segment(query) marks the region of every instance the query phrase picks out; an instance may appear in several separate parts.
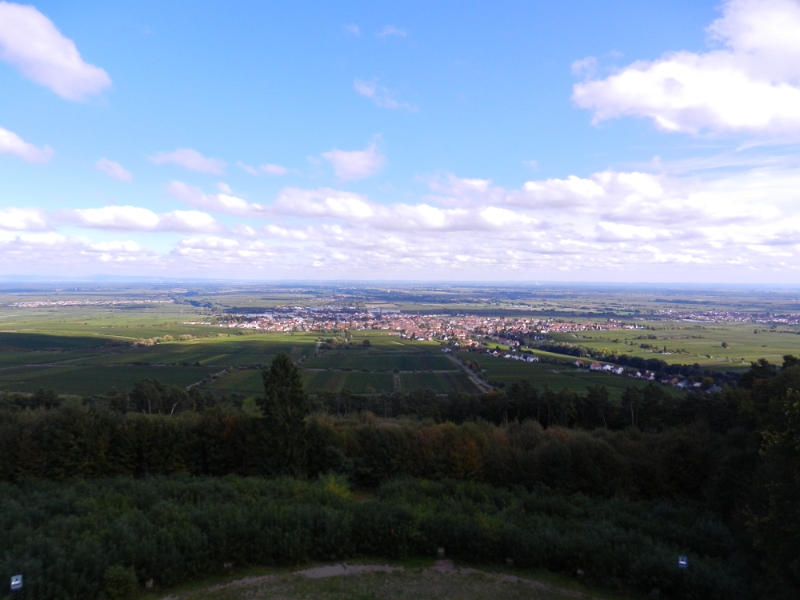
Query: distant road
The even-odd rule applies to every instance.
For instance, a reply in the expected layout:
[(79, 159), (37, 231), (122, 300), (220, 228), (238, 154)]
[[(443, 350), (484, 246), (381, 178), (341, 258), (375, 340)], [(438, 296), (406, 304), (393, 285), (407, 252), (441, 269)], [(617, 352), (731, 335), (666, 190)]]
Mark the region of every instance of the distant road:
[(475, 374), (472, 370), (468, 368), (451, 354), (447, 352), (446, 357), (457, 364), (468, 376), (478, 388), (482, 392), (489, 392), (494, 390), (494, 388)]

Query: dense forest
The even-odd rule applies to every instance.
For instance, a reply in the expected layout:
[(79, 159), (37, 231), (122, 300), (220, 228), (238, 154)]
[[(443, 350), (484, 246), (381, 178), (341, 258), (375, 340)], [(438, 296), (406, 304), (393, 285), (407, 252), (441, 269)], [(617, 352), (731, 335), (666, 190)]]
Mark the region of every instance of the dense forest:
[[(27, 579), (21, 598), (122, 598), (152, 580), (156, 586), (169, 586), (201, 574), (222, 571), (223, 565), (294, 564), (316, 558), (433, 556), (439, 546), (454, 558), (552, 570), (583, 578), (598, 586), (677, 598), (796, 598), (800, 587), (800, 362), (788, 355), (780, 369), (760, 360), (733, 386), (714, 396), (691, 394), (677, 400), (657, 385), (626, 391), (620, 403), (610, 401), (606, 389), (594, 386), (583, 393), (535, 389), (523, 381), (495, 393), (441, 397), (429, 392), (368, 397), (342, 393), (307, 397), (292, 361), (283, 354), (264, 372), (265, 394), (254, 407), (144, 380), (129, 393), (65, 400), (53, 392), (0, 395), (0, 528), (0, 581), (22, 571)], [(689, 557), (689, 569), (677, 569), (677, 555)], [(369, 500), (355, 501), (353, 488)]]

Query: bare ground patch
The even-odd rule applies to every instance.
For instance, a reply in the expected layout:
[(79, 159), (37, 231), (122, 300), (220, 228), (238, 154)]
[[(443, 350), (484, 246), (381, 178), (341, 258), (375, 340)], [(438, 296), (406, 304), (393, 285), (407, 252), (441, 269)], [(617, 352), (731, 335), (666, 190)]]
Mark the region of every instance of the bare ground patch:
[(471, 600), (562, 600), (578, 598), (592, 600), (600, 597), (580, 591), (563, 588), (533, 579), (506, 573), (496, 573), (468, 567), (459, 567), (450, 560), (439, 560), (433, 566), (408, 568), (383, 564), (349, 564), (345, 562), (318, 566), (291, 572), (248, 577), (187, 592), (162, 597), (160, 600), (245, 600), (275, 599), (290, 600), (304, 598), (331, 600), (359, 599), (416, 600), (426, 599)]

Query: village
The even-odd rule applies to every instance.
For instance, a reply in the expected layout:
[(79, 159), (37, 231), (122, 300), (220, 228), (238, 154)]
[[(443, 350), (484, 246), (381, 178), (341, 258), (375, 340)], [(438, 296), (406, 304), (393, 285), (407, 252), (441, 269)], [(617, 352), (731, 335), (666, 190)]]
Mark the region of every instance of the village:
[(456, 341), (468, 344), (476, 338), (491, 338), (510, 346), (517, 344), (512, 338), (520, 336), (535, 338), (553, 333), (568, 333), (592, 330), (641, 329), (643, 326), (612, 319), (599, 323), (591, 321), (574, 322), (530, 317), (498, 317), (458, 314), (433, 314), (405, 313), (380, 309), (361, 311), (344, 308), (295, 308), (271, 311), (260, 314), (232, 314), (219, 317), (217, 325), (221, 327), (257, 330), (268, 332), (317, 332), (325, 334), (347, 331), (361, 331), (370, 330), (391, 332), (405, 338), (423, 341)]
[[(642, 325), (611, 318), (603, 322), (589, 321), (567, 321), (549, 318), (408, 313), (392, 310), (359, 310), (355, 308), (323, 307), (291, 307), (258, 314), (232, 314), (219, 317), (215, 326), (231, 329), (241, 329), (262, 332), (315, 332), (324, 335), (361, 331), (382, 331), (403, 339), (447, 343), (442, 352), (449, 353), (462, 349), (515, 361), (537, 363), (541, 360), (537, 354), (521, 347), (520, 338), (545, 341), (550, 334), (589, 331), (603, 331), (645, 329)], [(667, 375), (659, 376), (653, 371), (578, 359), (571, 364), (576, 368), (658, 383), (686, 390), (701, 388), (701, 383), (686, 378)], [(714, 393), (722, 389), (713, 385), (708, 391)], [(209, 321), (191, 323), (213, 325)]]

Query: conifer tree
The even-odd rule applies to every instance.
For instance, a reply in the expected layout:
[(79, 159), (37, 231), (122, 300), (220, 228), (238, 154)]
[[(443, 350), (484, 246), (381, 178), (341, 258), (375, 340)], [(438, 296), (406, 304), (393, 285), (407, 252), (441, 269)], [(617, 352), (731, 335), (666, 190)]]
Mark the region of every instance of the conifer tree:
[(281, 352), (275, 358), (269, 368), (262, 372), (265, 388), (265, 396), (259, 403), (265, 418), (266, 429), (274, 450), (271, 461), (274, 472), (287, 475), (298, 476), (305, 473), (308, 445), (306, 433), (306, 418), (310, 411), (310, 402), (303, 385), (300, 372), (287, 354)]

